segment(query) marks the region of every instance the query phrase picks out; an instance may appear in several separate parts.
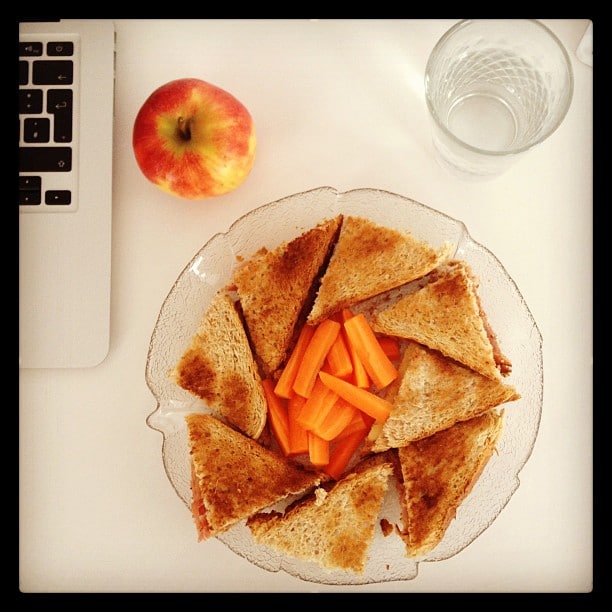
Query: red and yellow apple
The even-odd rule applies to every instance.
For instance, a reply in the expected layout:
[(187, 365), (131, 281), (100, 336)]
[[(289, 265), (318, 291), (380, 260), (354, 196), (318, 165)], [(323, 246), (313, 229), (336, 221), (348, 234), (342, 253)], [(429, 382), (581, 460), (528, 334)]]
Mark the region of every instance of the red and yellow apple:
[(194, 78), (183, 78), (168, 82), (154, 91), (144, 102), (135, 119), (132, 138), (133, 150), (139, 167), (145, 177), (165, 192), (187, 199), (197, 200), (210, 198), (230, 192), (242, 184), (250, 173), (255, 160), (256, 140), (254, 122), (247, 108), (230, 93), (208, 82)]

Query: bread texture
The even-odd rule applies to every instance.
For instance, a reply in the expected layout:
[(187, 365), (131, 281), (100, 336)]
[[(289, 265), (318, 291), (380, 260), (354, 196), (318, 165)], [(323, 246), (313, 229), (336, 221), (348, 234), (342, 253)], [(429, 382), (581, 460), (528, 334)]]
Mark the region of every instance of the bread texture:
[(292, 495), (304, 493), (328, 479), (323, 474), (306, 470), (245, 436), (211, 415), (195, 413), (186, 416), (192, 475), (192, 514), (200, 541), (224, 532), (241, 520)]
[(478, 284), (466, 262), (454, 260), (432, 272), (427, 283), (418, 290), (402, 297), (395, 303), (374, 313), (372, 317), (372, 327), (377, 332), (414, 340), (460, 362), (487, 377), (498, 380), (510, 373), (512, 364), (500, 351), (495, 337), (481, 308), (478, 292)]
[(273, 250), (262, 249), (236, 269), (233, 278), (256, 359), (265, 376), (273, 374), (284, 362), (297, 334), (296, 325), (310, 308), (318, 287), (319, 277), (328, 260), (342, 220), (342, 215), (323, 222), (292, 240), (284, 243)]
[(491, 457), (502, 432), (503, 424), (503, 410), (499, 415), (494, 409), (474, 418), (460, 422), (431, 436), (411, 443), (397, 450), (400, 463), (403, 482), (403, 492), (400, 496), (403, 514), (403, 529), (400, 535), (405, 542), (407, 557), (423, 556), (432, 551), (442, 540), (459, 507), (471, 491)]
[(327, 569), (346, 570), (363, 574), (367, 561), (369, 548), (373, 539), (375, 526), (388, 486), (388, 481), (393, 471), (391, 463), (380, 463), (350, 473), (333, 485), (328, 491), (321, 488), (294, 504), (282, 514), (278, 512), (257, 513), (246, 521), (255, 541), (297, 558), (317, 563)]
[(199, 327), (190, 344), (176, 366), (172, 375), (177, 384), (203, 400), (215, 414), (225, 419), (249, 437), (258, 438), (264, 429), (267, 417), (267, 405), (261, 384), (261, 380), (241, 318), (230, 296), (220, 290), (208, 306)]
[(495, 379), (489, 378), (435, 351), (410, 340), (406, 344), (399, 368), (399, 376), (388, 388), (386, 399), (392, 403), (392, 412), (370, 444), (370, 450), (376, 453), (391, 448), (404, 446), (412, 441), (428, 437), (461, 421), (468, 420), (504, 403), (518, 400), (520, 396), (514, 387)]
[(324, 275), (312, 308), (306, 321), (311, 324), (316, 324), (337, 311), (398, 286), (412, 281), (425, 275), (448, 257), (450, 253), (450, 245), (446, 245), (436, 250), (426, 243), (418, 240), (408, 232), (402, 232), (379, 225), (366, 218), (345, 215), (334, 250)]

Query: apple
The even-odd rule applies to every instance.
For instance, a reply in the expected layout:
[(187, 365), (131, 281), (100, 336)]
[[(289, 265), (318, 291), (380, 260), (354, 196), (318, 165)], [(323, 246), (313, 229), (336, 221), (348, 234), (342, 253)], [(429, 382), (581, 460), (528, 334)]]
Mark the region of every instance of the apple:
[(245, 181), (255, 163), (256, 135), (253, 119), (244, 105), (228, 92), (208, 82), (195, 78), (181, 78), (162, 85), (145, 100), (135, 119), (132, 137), (132, 144), (137, 163), (144, 176), (163, 191), (185, 199), (200, 200), (222, 195), (235, 189)]

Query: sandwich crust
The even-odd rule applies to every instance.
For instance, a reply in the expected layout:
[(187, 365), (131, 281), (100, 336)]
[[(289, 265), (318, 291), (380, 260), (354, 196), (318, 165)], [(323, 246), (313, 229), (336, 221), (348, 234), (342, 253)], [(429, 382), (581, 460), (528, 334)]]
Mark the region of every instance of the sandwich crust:
[(368, 219), (354, 216), (345, 216), (334, 250), (326, 270), (322, 278), (319, 290), (307, 319), (308, 324), (316, 324), (344, 307), (348, 307), (393, 288), (424, 276), (449, 256), (451, 247), (447, 244), (436, 250), (426, 243), (418, 240), (408, 232), (401, 232), (391, 228), (381, 226)]
[(370, 450), (377, 453), (388, 448), (404, 446), (412, 441), (428, 437), (461, 421), (468, 420), (504, 403), (521, 398), (515, 388), (496, 379), (489, 378), (416, 342), (407, 341), (399, 368), (399, 376), (388, 388), (386, 399), (392, 403), (391, 414), (372, 443)]
[(361, 574), (365, 568), (368, 550), (373, 538), (375, 525), (388, 487), (388, 480), (393, 471), (391, 463), (380, 463), (352, 472), (337, 482), (327, 491), (320, 489), (294, 504), (282, 514), (278, 512), (256, 514), (246, 521), (256, 542), (266, 545), (297, 558), (317, 563), (326, 568), (348, 570)]
[(323, 474), (306, 470), (256, 442), (225, 424), (212, 415), (195, 413), (186, 416), (192, 473), (192, 514), (196, 525), (199, 541), (222, 533), (241, 520), (294, 494), (304, 493), (328, 478)]
[(401, 498), (403, 513), (403, 530), (400, 534), (405, 543), (408, 557), (422, 556), (434, 549), (440, 542), (456, 514), (458, 508), (471, 491), (492, 455), (502, 431), (503, 415), (491, 410), (470, 420), (460, 422), (447, 429), (399, 448), (397, 452), (401, 466), (404, 494)]
[(237, 290), (248, 332), (257, 361), (265, 376), (271, 376), (284, 362), (297, 334), (297, 326), (311, 306), (318, 286), (319, 277), (326, 264), (342, 220), (341, 215), (323, 222), (292, 240), (284, 243), (271, 251), (263, 248), (235, 270), (233, 281)]
[(249, 437), (258, 438), (264, 429), (267, 417), (267, 405), (260, 378), (240, 316), (231, 298), (220, 290), (214, 297), (204, 315), (198, 330), (173, 372), (172, 376), (178, 385), (203, 400), (215, 414), (225, 419)]

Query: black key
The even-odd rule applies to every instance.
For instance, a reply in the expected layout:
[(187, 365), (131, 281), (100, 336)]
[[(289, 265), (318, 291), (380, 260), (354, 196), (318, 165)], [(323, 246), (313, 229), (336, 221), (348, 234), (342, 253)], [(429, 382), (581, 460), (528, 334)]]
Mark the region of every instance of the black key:
[(68, 89), (49, 89), (47, 92), (47, 112), (54, 115), (54, 124), (53, 141), (59, 143), (67, 143), (72, 141), (72, 90)]
[(19, 114), (37, 114), (42, 113), (43, 107), (43, 92), (39, 89), (19, 89)]
[(19, 172), (67, 172), (71, 171), (72, 151), (70, 147), (19, 147)]
[(71, 202), (71, 192), (68, 190), (49, 190), (45, 192), (45, 203), (48, 205), (69, 205)]
[(28, 61), (19, 60), (19, 85), (25, 85), (28, 83), (29, 71)]
[(40, 176), (35, 176), (26, 175), (22, 176), (19, 176), (19, 189), (41, 189), (42, 180)]
[(62, 41), (52, 42), (47, 43), (47, 56), (69, 56), (73, 55), (74, 50), (74, 46), (72, 42)]
[(19, 205), (41, 205), (41, 190), (20, 190), (18, 195), (19, 201)]
[(73, 62), (69, 60), (38, 60), (33, 62), (33, 83), (37, 85), (68, 85), (73, 83)]
[(19, 57), (26, 57), (41, 56), (42, 54), (43, 46), (41, 42), (19, 42)]
[(19, 176), (19, 205), (39, 205), (41, 202), (41, 177), (37, 176)]
[(24, 120), (24, 142), (31, 143), (42, 143), (50, 141), (50, 120), (46, 118), (29, 118)]

